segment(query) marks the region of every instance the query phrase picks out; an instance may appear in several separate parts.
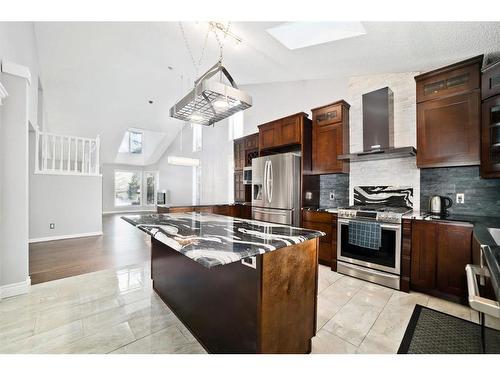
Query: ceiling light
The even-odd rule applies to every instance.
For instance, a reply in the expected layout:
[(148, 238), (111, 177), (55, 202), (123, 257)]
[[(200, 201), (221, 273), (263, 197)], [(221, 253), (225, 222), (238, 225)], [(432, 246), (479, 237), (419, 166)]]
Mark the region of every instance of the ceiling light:
[(343, 39), (350, 38), (366, 34), (366, 32), (361, 22), (288, 22), (265, 30), (281, 43), (291, 50), (301, 48), (317, 45)]
[(230, 105), (227, 100), (221, 99), (219, 99), (212, 103), (215, 108), (220, 110), (227, 109)]
[(189, 118), (192, 122), (199, 123), (197, 122), (202, 122), (204, 118), (203, 117), (199, 112), (193, 112), (189, 117)]

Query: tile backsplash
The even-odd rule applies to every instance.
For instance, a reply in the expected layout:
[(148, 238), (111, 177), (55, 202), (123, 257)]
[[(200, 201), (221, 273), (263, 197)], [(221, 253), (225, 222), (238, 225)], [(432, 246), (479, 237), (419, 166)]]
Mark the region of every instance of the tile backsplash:
[[(349, 205), (349, 174), (332, 174), (328, 175), (320, 175), (320, 207), (341, 207)], [(334, 196), (334, 200), (330, 200), (330, 192), (333, 192)]]
[[(449, 211), (450, 213), (468, 215), (493, 216), (500, 217), (500, 179), (481, 179), (479, 173), (479, 167), (455, 167), (453, 168), (443, 168), (421, 169), (420, 174), (420, 206), (422, 211), (427, 211), (430, 197), (434, 195), (446, 196), (452, 199), (453, 204)], [(465, 193), (464, 204), (456, 204), (456, 193)]]

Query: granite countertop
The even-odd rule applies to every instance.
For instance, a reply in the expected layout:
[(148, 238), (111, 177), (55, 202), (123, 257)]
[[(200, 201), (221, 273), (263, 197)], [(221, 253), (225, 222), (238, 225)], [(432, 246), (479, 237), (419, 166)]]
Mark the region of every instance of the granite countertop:
[(235, 202), (231, 203), (227, 203), (213, 204), (193, 205), (180, 205), (160, 204), (155, 205), (158, 207), (167, 208), (188, 207), (198, 207), (219, 206), (231, 206), (240, 205), (247, 206), (251, 206), (251, 202)]
[(445, 217), (437, 217), (431, 216), (426, 212), (414, 211), (403, 216), (403, 218), (409, 219), (438, 221), (459, 222), (471, 223), (474, 226), (473, 231), (474, 238), (479, 242), (487, 266), (490, 272), (492, 284), (498, 301), (500, 302), (500, 248), (489, 231), (489, 228), (500, 228), (500, 217), (477, 216), (469, 215), (459, 215), (451, 214)]
[(249, 220), (214, 214), (189, 212), (189, 213), (151, 214), (121, 216), (124, 220), (189, 258), (208, 268), (240, 261), (242, 259), (293, 245), (326, 235), (322, 232), (253, 220)]

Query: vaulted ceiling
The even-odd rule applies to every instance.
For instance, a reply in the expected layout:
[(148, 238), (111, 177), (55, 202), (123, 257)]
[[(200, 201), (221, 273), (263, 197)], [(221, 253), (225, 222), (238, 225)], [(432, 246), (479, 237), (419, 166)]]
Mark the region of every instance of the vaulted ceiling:
[[(147, 129), (166, 134), (160, 146), (166, 148), (179, 132), (182, 123), (169, 117), (169, 109), (190, 87), (196, 73), (178, 23), (120, 23), (116, 22), (84, 23), (41, 22), (35, 24), (42, 83), (50, 130), (66, 134), (89, 136), (102, 135), (102, 161), (114, 162), (124, 131), (130, 127)], [(359, 75), (393, 72), (424, 71), (481, 53), (490, 54), (497, 53), (500, 48), (500, 23), (466, 22), (420, 23), (362, 22), (366, 30), (366, 35), (290, 51), (267, 33), (265, 29), (280, 24), (276, 22), (236, 22), (231, 25), (231, 31), (244, 40), (238, 45), (229, 37), (224, 45), (224, 62), (238, 84), (255, 84), (272, 82), (349, 77)], [(196, 61), (200, 58), (208, 26), (204, 23), (183, 23), (185, 35)], [(202, 73), (217, 61), (220, 52), (214, 34), (208, 36), (206, 51), (197, 73)]]

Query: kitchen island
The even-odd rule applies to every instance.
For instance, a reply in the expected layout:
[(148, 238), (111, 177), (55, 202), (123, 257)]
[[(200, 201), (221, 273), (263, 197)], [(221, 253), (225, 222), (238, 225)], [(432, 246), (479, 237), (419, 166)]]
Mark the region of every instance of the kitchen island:
[(318, 272), (318, 239), (325, 233), (282, 225), (204, 213), (171, 213), (123, 216), (123, 219), (151, 235), (151, 274), (154, 289), (163, 300), (205, 348), (209, 353), (309, 353), (311, 349), (311, 340), (316, 331), (317, 286)]

